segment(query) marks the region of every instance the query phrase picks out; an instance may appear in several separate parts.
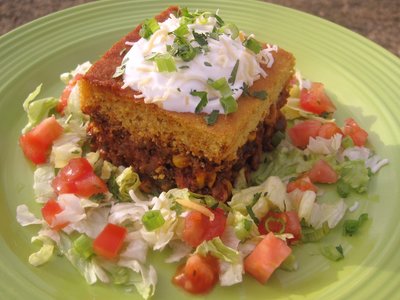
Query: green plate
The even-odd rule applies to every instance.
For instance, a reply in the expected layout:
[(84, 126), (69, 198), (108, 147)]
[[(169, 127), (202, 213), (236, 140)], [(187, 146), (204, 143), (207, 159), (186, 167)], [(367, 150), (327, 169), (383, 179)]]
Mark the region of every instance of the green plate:
[[(370, 134), (370, 142), (381, 156), (389, 158), (391, 163), (374, 178), (370, 187), (371, 200), (360, 199), (361, 206), (354, 216), (366, 211), (371, 218), (358, 236), (344, 238), (337, 229), (324, 243), (342, 244), (346, 250), (346, 259), (335, 263), (330, 262), (318, 255), (318, 245), (309, 244), (295, 250), (300, 263), (299, 271), (292, 273), (278, 271), (264, 287), (247, 276), (243, 284), (225, 288), (217, 287), (211, 294), (195, 299), (277, 299), (281, 298), (300, 299), (307, 298), (330, 299), (394, 299), (400, 283), (400, 224), (398, 215), (400, 211), (400, 180), (398, 170), (400, 163), (400, 95), (399, 91), (400, 73), (399, 59), (373, 43), (339, 26), (312, 16), (285, 8), (260, 2), (233, 0), (212, 1), (204, 0), (199, 5), (194, 1), (182, 1), (179, 5), (214, 11), (219, 8), (222, 17), (236, 23), (243, 31), (254, 33), (260, 39), (275, 43), (295, 54), (298, 67), (306, 77), (325, 83), (330, 94), (337, 103), (339, 123), (347, 117), (354, 117)], [(94, 61), (117, 40), (143, 20), (166, 8), (165, 1), (101, 1), (69, 9), (32, 22), (0, 38), (0, 134), (0, 299), (140, 299), (137, 293), (130, 294), (119, 288), (98, 284), (90, 287), (65, 258), (55, 257), (47, 264), (38, 268), (32, 267), (27, 261), (29, 254), (38, 249), (38, 245), (29, 243), (31, 236), (35, 234), (35, 228), (21, 228), (15, 220), (16, 205), (27, 203), (34, 212), (39, 212), (39, 206), (33, 202), (32, 179), (33, 167), (24, 158), (18, 146), (18, 137), (26, 119), (22, 109), (22, 101), (41, 82), (44, 86), (44, 96), (59, 95), (62, 89), (58, 74), (72, 69), (79, 63), (89, 60)], [(176, 288), (169, 281), (176, 267), (164, 264), (161, 256), (153, 259), (160, 274), (155, 299), (181, 299), (191, 297)]]

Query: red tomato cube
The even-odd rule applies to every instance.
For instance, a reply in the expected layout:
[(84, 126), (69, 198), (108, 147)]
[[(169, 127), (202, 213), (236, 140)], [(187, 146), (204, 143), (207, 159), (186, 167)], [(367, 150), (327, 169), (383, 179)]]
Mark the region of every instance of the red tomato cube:
[(112, 259), (116, 257), (119, 253), (122, 247), (127, 234), (127, 228), (110, 223), (108, 223), (102, 231), (96, 238), (93, 243), (93, 249), (96, 254), (103, 257), (107, 259)]

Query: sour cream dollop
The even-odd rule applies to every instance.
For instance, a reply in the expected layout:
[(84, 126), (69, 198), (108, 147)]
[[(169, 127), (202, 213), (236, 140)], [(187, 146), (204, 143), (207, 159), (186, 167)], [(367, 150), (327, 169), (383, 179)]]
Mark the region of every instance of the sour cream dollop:
[[(235, 81), (229, 84), (232, 91), (232, 95), (236, 101), (243, 92), (244, 83), (250, 86), (261, 76), (267, 76), (266, 72), (261, 68), (260, 63), (265, 63), (269, 68), (273, 63), (272, 51), (278, 51), (276, 46), (268, 46), (257, 54), (243, 46), (243, 33), (234, 39), (232, 39), (230, 32), (220, 34), (218, 40), (208, 37), (208, 49), (199, 53), (191, 61), (185, 62), (179, 57), (174, 57), (177, 71), (171, 72), (158, 72), (156, 63), (148, 59), (152, 54), (157, 53), (163, 54), (167, 53), (167, 45), (173, 45), (175, 36), (171, 33), (181, 25), (181, 19), (171, 14), (167, 20), (159, 24), (159, 29), (153, 33), (149, 39), (142, 38), (136, 42), (127, 44), (132, 46), (124, 57), (125, 67), (123, 78), (124, 88), (128, 87), (141, 93), (137, 98), (143, 98), (145, 103), (155, 103), (166, 110), (180, 112), (189, 112), (193, 113), (200, 100), (198, 96), (190, 95), (194, 91), (206, 91), (208, 98), (208, 103), (201, 111), (209, 114), (216, 109), (221, 114), (225, 112), (220, 102), (221, 94), (207, 83), (208, 79), (217, 80), (223, 77), (228, 80), (231, 76), (235, 65), (239, 60)], [(206, 18), (198, 17), (193, 24), (188, 24), (189, 33), (185, 36), (194, 48), (200, 46), (193, 36), (193, 32), (209, 35), (217, 25), (217, 18), (210, 16)]]

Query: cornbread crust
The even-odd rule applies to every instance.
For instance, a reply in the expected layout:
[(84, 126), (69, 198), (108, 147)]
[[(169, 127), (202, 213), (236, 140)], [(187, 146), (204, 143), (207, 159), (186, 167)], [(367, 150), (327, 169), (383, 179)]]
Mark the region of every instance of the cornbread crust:
[[(270, 106), (276, 99), (290, 77), (294, 66), (294, 57), (289, 53), (281, 49), (274, 55), (275, 61), (271, 69), (264, 68), (269, 77), (258, 79), (249, 90), (256, 90), (265, 89), (268, 94), (268, 99), (264, 101), (247, 96), (242, 96), (238, 101), (238, 111), (227, 116), (221, 115), (216, 125), (208, 126), (204, 121), (203, 114), (181, 113), (163, 110), (154, 104), (145, 104), (142, 99), (135, 99), (134, 95), (140, 93), (129, 88), (121, 89), (123, 83), (122, 78), (112, 78), (116, 68), (120, 65), (123, 57), (120, 53), (124, 49), (128, 50), (129, 46), (125, 45), (125, 41), (136, 41), (140, 38), (139, 34), (140, 26), (119, 41), (97, 62), (93, 66), (80, 82), (80, 86), (82, 94), (82, 108), (83, 112), (90, 114), (94, 111), (110, 120), (119, 120), (122, 127), (133, 133), (139, 138), (149, 137), (168, 142), (173, 138), (176, 147), (183, 147), (181, 151), (187, 151), (196, 156), (205, 157), (214, 162), (219, 163), (225, 160), (233, 160), (237, 158), (237, 149), (245, 143), (250, 132), (254, 131), (258, 124), (266, 115)], [(163, 21), (172, 13), (179, 9), (175, 6), (169, 8), (155, 18), (159, 21)]]
[[(210, 194), (221, 200), (225, 200), (229, 197), (233, 182), (241, 168), (248, 170), (255, 169), (258, 165), (262, 150), (270, 148), (272, 135), (278, 130), (285, 129), (285, 120), (278, 110), (286, 101), (287, 95), (286, 86), (293, 74), (295, 59), (291, 54), (281, 49), (274, 53), (274, 63), (271, 68), (263, 67), (269, 76), (255, 81), (248, 91), (266, 90), (268, 97), (265, 101), (245, 95), (238, 98), (238, 111), (228, 115), (220, 115), (216, 124), (209, 126), (204, 121), (204, 114), (182, 113), (165, 110), (154, 104), (146, 104), (143, 100), (134, 98), (140, 93), (129, 88), (122, 89), (123, 81), (121, 77), (113, 78), (116, 69), (121, 63), (124, 53), (129, 50), (126, 41), (134, 42), (139, 39), (140, 24), (136, 29), (117, 42), (99, 61), (95, 63), (79, 83), (81, 94), (81, 110), (91, 117), (90, 133), (93, 147), (101, 152), (103, 157), (118, 165), (132, 165), (142, 178), (142, 189), (149, 191), (154, 188), (165, 190), (175, 187), (187, 187), (192, 191)], [(168, 18), (170, 14), (178, 11), (178, 7), (172, 6), (155, 18), (160, 22)]]

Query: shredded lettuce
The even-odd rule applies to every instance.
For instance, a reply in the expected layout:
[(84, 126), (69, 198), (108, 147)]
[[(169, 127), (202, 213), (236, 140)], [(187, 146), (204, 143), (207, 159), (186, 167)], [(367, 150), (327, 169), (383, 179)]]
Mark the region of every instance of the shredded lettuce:
[(46, 237), (42, 236), (38, 235), (40, 236), (33, 237), (31, 241), (33, 242), (38, 241), (42, 242), (42, 246), (39, 251), (38, 251), (34, 253), (29, 256), (29, 263), (33, 265), (34, 266), (38, 266), (43, 264), (50, 260), (53, 254), (54, 248), (54, 242), (50, 239)]
[(30, 212), (28, 208), (24, 203), (23, 205), (21, 205), (17, 206), (16, 213), (16, 218), (18, 222), (21, 226), (25, 226), (37, 224), (42, 224), (42, 220), (38, 219), (35, 215)]
[(41, 203), (45, 203), (48, 199), (55, 198), (55, 193), (53, 188), (51, 184), (55, 176), (55, 171), (53, 166), (49, 164), (43, 164), (38, 167), (34, 172), (34, 182), (33, 186), (35, 197), (37, 202)]
[(24, 102), (23, 107), (28, 117), (28, 121), (27, 125), (23, 128), (22, 133), (25, 133), (32, 129), (35, 125), (39, 124), (42, 120), (49, 116), (50, 111), (56, 107), (58, 103), (58, 99), (53, 97), (49, 97), (41, 99), (36, 99), (41, 90), (42, 84), (40, 84), (34, 91), (30, 93)]
[(370, 179), (368, 170), (363, 160), (354, 160), (348, 161), (343, 162), (340, 166), (340, 174), (341, 180), (351, 186), (357, 193), (361, 193), (366, 192), (368, 185)]
[(138, 174), (134, 172), (132, 167), (131, 167), (124, 169), (121, 174), (117, 176), (115, 180), (118, 185), (119, 189), (119, 199), (126, 202), (131, 200), (129, 193), (130, 190), (136, 190), (140, 184), (140, 180)]
[(207, 241), (203, 241), (196, 249), (195, 254), (199, 254), (206, 257), (209, 253), (213, 256), (218, 258), (226, 262), (235, 264), (240, 262), (241, 258), (239, 252), (225, 245), (219, 237), (216, 237), (211, 240)]

